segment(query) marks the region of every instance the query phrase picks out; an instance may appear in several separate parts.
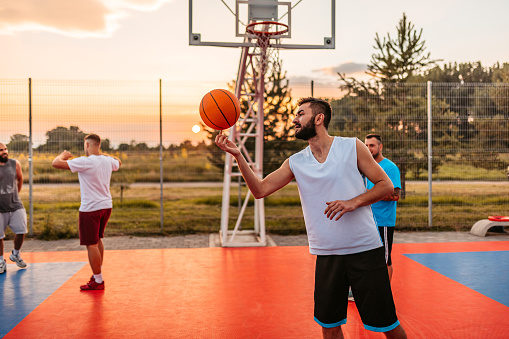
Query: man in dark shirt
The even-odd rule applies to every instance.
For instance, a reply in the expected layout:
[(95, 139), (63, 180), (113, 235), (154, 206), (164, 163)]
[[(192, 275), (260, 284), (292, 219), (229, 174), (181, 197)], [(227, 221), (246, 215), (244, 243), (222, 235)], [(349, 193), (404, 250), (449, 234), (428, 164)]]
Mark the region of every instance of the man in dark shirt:
[(20, 256), (20, 250), (24, 240), (24, 236), (27, 232), (27, 220), (26, 211), (19, 197), (19, 193), (22, 187), (23, 181), (23, 176), (20, 162), (13, 159), (9, 159), (7, 146), (0, 142), (0, 275), (6, 271), (6, 263), (3, 257), (4, 249), (3, 241), (7, 227), (9, 227), (15, 235), (14, 242), (14, 249), (9, 257), (11, 261), (15, 262), (18, 267), (25, 268), (27, 265)]

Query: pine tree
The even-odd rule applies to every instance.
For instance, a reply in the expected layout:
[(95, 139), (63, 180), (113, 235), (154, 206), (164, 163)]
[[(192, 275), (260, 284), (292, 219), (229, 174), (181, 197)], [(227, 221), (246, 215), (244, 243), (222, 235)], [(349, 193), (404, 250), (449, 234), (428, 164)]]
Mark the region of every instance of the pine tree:
[(423, 28), (417, 31), (412, 23), (408, 21), (405, 13), (403, 13), (403, 17), (399, 22), (397, 29), (397, 38), (393, 39), (389, 33), (382, 40), (376, 32), (374, 49), (378, 51), (372, 54), (371, 62), (368, 66), (368, 74), (384, 83), (397, 83), (404, 82), (416, 72), (419, 72), (441, 60), (430, 60), (430, 52), (426, 53), (425, 40), (422, 39)]

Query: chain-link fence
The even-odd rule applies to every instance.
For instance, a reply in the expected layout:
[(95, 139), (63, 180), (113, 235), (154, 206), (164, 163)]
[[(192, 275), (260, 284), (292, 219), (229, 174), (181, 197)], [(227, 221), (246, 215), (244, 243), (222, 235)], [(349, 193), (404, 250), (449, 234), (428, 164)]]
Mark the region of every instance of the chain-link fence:
[(509, 215), (509, 185), (507, 169), (509, 162), (509, 84), (424, 83), (419, 84), (386, 84), (378, 90), (372, 89), (331, 101), (334, 110), (331, 133), (338, 135), (359, 137), (362, 141), (367, 134), (375, 132), (381, 134), (383, 141), (383, 155), (396, 163), (400, 169), (402, 177), (403, 199), (399, 200), (397, 226), (409, 228), (427, 226), (456, 229), (469, 227), (479, 219), (484, 219), (491, 215)]
[[(34, 184), (22, 191), (22, 197), (30, 207), (35, 232), (50, 237), (74, 236), (79, 197), (79, 188), (76, 175), (69, 172), (53, 169), (51, 163), (55, 156), (65, 148), (77, 156), (83, 155), (83, 137), (89, 133), (98, 133), (103, 139), (102, 150), (122, 158), (123, 166), (112, 178), (112, 191), (115, 207), (110, 226), (112, 232), (134, 234), (139, 233), (219, 231), (223, 153), (210, 143), (209, 134), (192, 126), (201, 125), (197, 106), (203, 94), (214, 88), (227, 88), (225, 83), (186, 83), (125, 81), (0, 80), (1, 118), (0, 141), (7, 144), (11, 157), (21, 161), (26, 182)], [(458, 229), (467, 227), (489, 215), (508, 215), (509, 185), (507, 170), (509, 163), (509, 84), (404, 84), (388, 84), (380, 91), (350, 97), (336, 87), (315, 83), (309, 86), (293, 86), (292, 91), (300, 97), (312, 95), (330, 100), (333, 110), (333, 119), (329, 128), (331, 135), (356, 136), (363, 141), (366, 134), (376, 132), (382, 135), (384, 145), (383, 154), (398, 165), (402, 173), (404, 198), (399, 201), (397, 227), (410, 229), (431, 226)], [(296, 189), (292, 187), (283, 197), (266, 203), (269, 231), (283, 232), (289, 220), (284, 220), (284, 210), (290, 210), (295, 222), (303, 225)], [(288, 154), (299, 150), (303, 145), (291, 140), (265, 147), (265, 169), (276, 169)], [(195, 207), (191, 209), (179, 208), (182, 204)]]

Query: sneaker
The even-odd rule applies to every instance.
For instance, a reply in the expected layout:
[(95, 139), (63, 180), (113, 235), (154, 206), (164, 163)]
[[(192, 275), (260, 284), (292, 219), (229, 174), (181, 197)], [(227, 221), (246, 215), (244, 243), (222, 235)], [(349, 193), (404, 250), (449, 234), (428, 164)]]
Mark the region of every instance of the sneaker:
[(10, 258), (11, 261), (16, 263), (17, 266), (21, 268), (25, 268), (27, 266), (23, 259), (21, 258), (19, 254), (17, 255), (15, 255), (12, 253), (9, 258)]
[(80, 289), (83, 290), (103, 290), (105, 289), (105, 285), (104, 280), (102, 283), (98, 284), (95, 280), (96, 279), (91, 279), (87, 284), (80, 286)]
[(2, 260), (2, 262), (0, 262), (0, 274), (2, 274), (6, 272), (7, 268), (5, 260)]
[(350, 289), (348, 296), (348, 300), (353, 302), (355, 301), (353, 295), (352, 291)]

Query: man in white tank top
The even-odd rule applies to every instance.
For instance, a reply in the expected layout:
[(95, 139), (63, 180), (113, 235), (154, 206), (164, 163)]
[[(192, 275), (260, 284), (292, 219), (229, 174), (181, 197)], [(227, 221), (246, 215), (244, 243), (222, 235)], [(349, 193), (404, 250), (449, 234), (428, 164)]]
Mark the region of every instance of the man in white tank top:
[[(346, 321), (349, 285), (354, 295), (359, 313), (366, 329), (377, 332), (384, 332), (388, 338), (406, 338), (405, 332), (397, 318), (381, 242), (370, 206), (392, 192), (393, 187), (389, 178), (374, 160), (364, 143), (355, 138), (332, 137), (327, 133), (332, 114), (330, 105), (325, 101), (313, 98), (299, 99), (299, 107), (293, 121), (297, 138), (309, 141), (308, 147), (286, 159), (280, 168), (261, 179), (253, 171), (236, 145), (221, 133), (215, 139), (217, 146), (233, 155), (250, 190), (257, 199), (264, 198), (285, 186), (295, 178), (298, 185), (309, 241), (311, 254), (317, 255), (315, 274), (315, 321), (322, 326), (323, 338), (343, 338), (341, 327)], [(371, 190), (366, 190), (363, 175), (375, 184)]]

